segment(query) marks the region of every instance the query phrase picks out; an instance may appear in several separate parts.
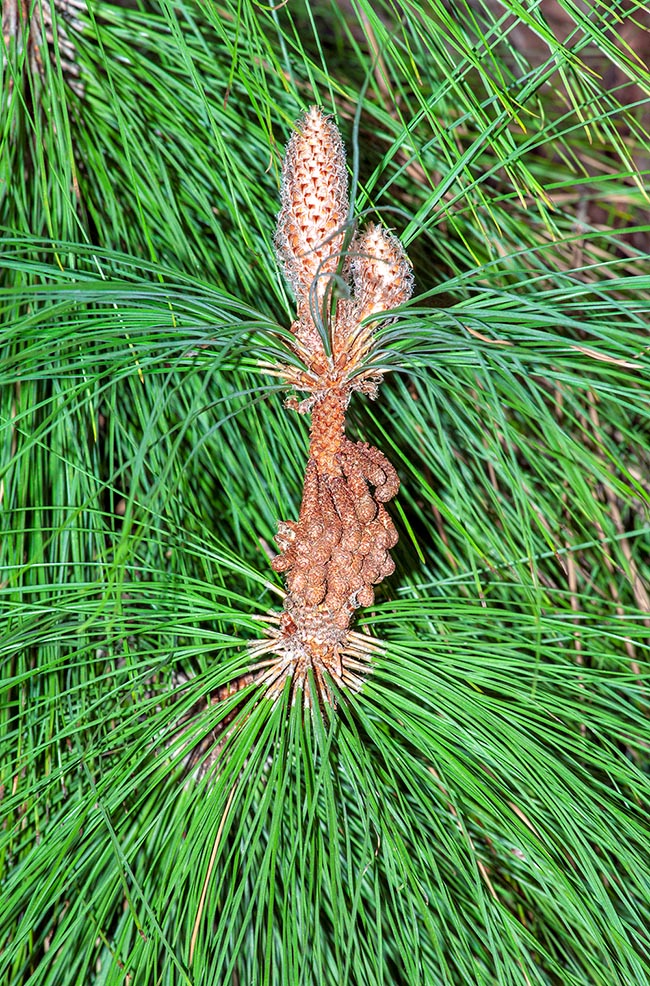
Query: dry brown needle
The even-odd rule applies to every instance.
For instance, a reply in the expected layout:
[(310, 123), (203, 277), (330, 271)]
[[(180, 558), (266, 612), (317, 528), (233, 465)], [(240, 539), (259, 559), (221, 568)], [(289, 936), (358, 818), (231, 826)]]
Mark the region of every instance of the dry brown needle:
[(385, 505), (399, 490), (398, 474), (382, 452), (364, 442), (354, 442), (346, 437), (346, 410), (354, 390), (375, 397), (382, 376), (369, 361), (383, 314), (407, 301), (412, 291), (411, 265), (399, 240), (381, 225), (369, 225), (363, 232), (351, 232), (344, 147), (337, 126), (315, 106), (302, 118), (288, 145), (282, 170), (282, 204), (275, 238), (283, 271), (297, 299), (297, 317), (292, 326), (292, 346), (304, 368), (280, 367), (275, 371), (306, 396), (302, 401), (290, 397), (286, 405), (311, 416), (310, 443), (301, 508), (297, 521), (280, 521), (276, 541), (280, 552), (271, 564), (276, 571), (285, 573), (287, 589), (282, 613), (266, 616), (267, 636), (250, 647), (257, 659), (256, 671), (271, 697), (281, 693), (289, 677), (295, 698), (299, 687), (308, 705), (312, 700), (308, 683), (311, 670), (320, 702), (333, 701), (328, 676), (340, 686), (359, 688), (377, 641), (350, 629), (356, 609), (374, 602), (374, 587), (395, 570), (390, 552), (399, 538)]

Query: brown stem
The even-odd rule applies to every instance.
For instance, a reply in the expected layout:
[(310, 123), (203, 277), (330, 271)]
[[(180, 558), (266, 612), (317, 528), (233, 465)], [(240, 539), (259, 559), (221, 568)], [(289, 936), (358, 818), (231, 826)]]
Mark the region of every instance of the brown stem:
[(334, 389), (326, 393), (323, 398), (316, 403), (313, 409), (310, 435), (309, 458), (315, 462), (320, 475), (341, 476), (341, 468), (338, 458), (343, 449), (345, 438), (345, 411), (349, 398), (349, 393), (345, 390)]

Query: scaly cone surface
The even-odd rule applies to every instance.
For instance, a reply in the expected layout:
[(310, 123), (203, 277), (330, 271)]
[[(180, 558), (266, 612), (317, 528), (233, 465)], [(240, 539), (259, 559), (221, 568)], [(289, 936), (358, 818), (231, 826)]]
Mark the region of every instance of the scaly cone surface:
[(298, 521), (280, 521), (276, 541), (280, 552), (272, 563), (274, 570), (285, 573), (287, 590), (282, 614), (266, 616), (267, 637), (250, 645), (254, 657), (271, 656), (255, 665), (259, 680), (266, 682), (268, 696), (280, 695), (289, 677), (295, 694), (299, 687), (308, 705), (312, 700), (308, 677), (311, 670), (320, 702), (332, 702), (328, 675), (340, 686), (360, 688), (368, 662), (379, 643), (350, 629), (355, 610), (374, 602), (374, 586), (395, 570), (389, 552), (399, 537), (384, 505), (400, 489), (397, 474), (382, 452), (363, 442), (352, 442), (345, 435), (345, 414), (353, 390), (375, 396), (382, 375), (365, 364), (373, 349), (376, 328), (387, 320), (381, 314), (406, 302), (412, 293), (412, 268), (399, 240), (382, 226), (370, 225), (362, 233), (351, 235), (344, 147), (337, 127), (315, 106), (302, 118), (287, 147), (282, 174), (282, 204), (276, 236), (279, 257), (297, 302), (297, 317), (292, 327), (293, 347), (306, 369), (276, 368), (276, 372), (309, 397), (300, 402), (290, 398), (288, 406), (312, 414), (308, 463)]

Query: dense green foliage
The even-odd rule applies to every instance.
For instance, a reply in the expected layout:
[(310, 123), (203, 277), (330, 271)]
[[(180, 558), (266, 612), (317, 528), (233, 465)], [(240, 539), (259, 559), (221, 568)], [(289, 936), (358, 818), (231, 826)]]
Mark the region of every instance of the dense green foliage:
[[(643, 21), (642, 5), (564, 3), (557, 24), (544, 3), (347, 2), (213, 5), (194, 0), (116, 5), (102, 0), (66, 26), (84, 86), (71, 88), (55, 42), (34, 70), (27, 46), (8, 45), (0, 84), (0, 982), (10, 984), (357, 984), (639, 986), (650, 983), (650, 705), (650, 492), (649, 273), (647, 179), (650, 76), (627, 32)], [(272, 249), (281, 154), (296, 117), (315, 101), (335, 112), (349, 150), (358, 214), (378, 214), (401, 235), (415, 266), (416, 297), (383, 333), (379, 362), (388, 372), (377, 404), (352, 403), (350, 433), (380, 446), (399, 469), (397, 568), (359, 624), (385, 643), (363, 690), (318, 713), (260, 699), (254, 683), (229, 696), (225, 686), (248, 670), (246, 642), (260, 635), (256, 616), (280, 605), (268, 559), (277, 520), (298, 514), (309, 422), (283, 407), (284, 391), (257, 364), (281, 354), (293, 309)], [(67, 12), (53, 6), (59, 30)]]

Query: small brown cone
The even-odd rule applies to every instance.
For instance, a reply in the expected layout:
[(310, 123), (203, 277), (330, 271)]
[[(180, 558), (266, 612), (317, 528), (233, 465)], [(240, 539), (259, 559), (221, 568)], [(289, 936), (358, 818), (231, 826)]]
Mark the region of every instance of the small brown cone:
[(384, 227), (370, 224), (355, 243), (355, 253), (352, 263), (352, 273), (356, 306), (355, 316), (359, 322), (371, 316), (397, 307), (405, 303), (412, 295), (413, 281), (411, 264), (399, 239)]

